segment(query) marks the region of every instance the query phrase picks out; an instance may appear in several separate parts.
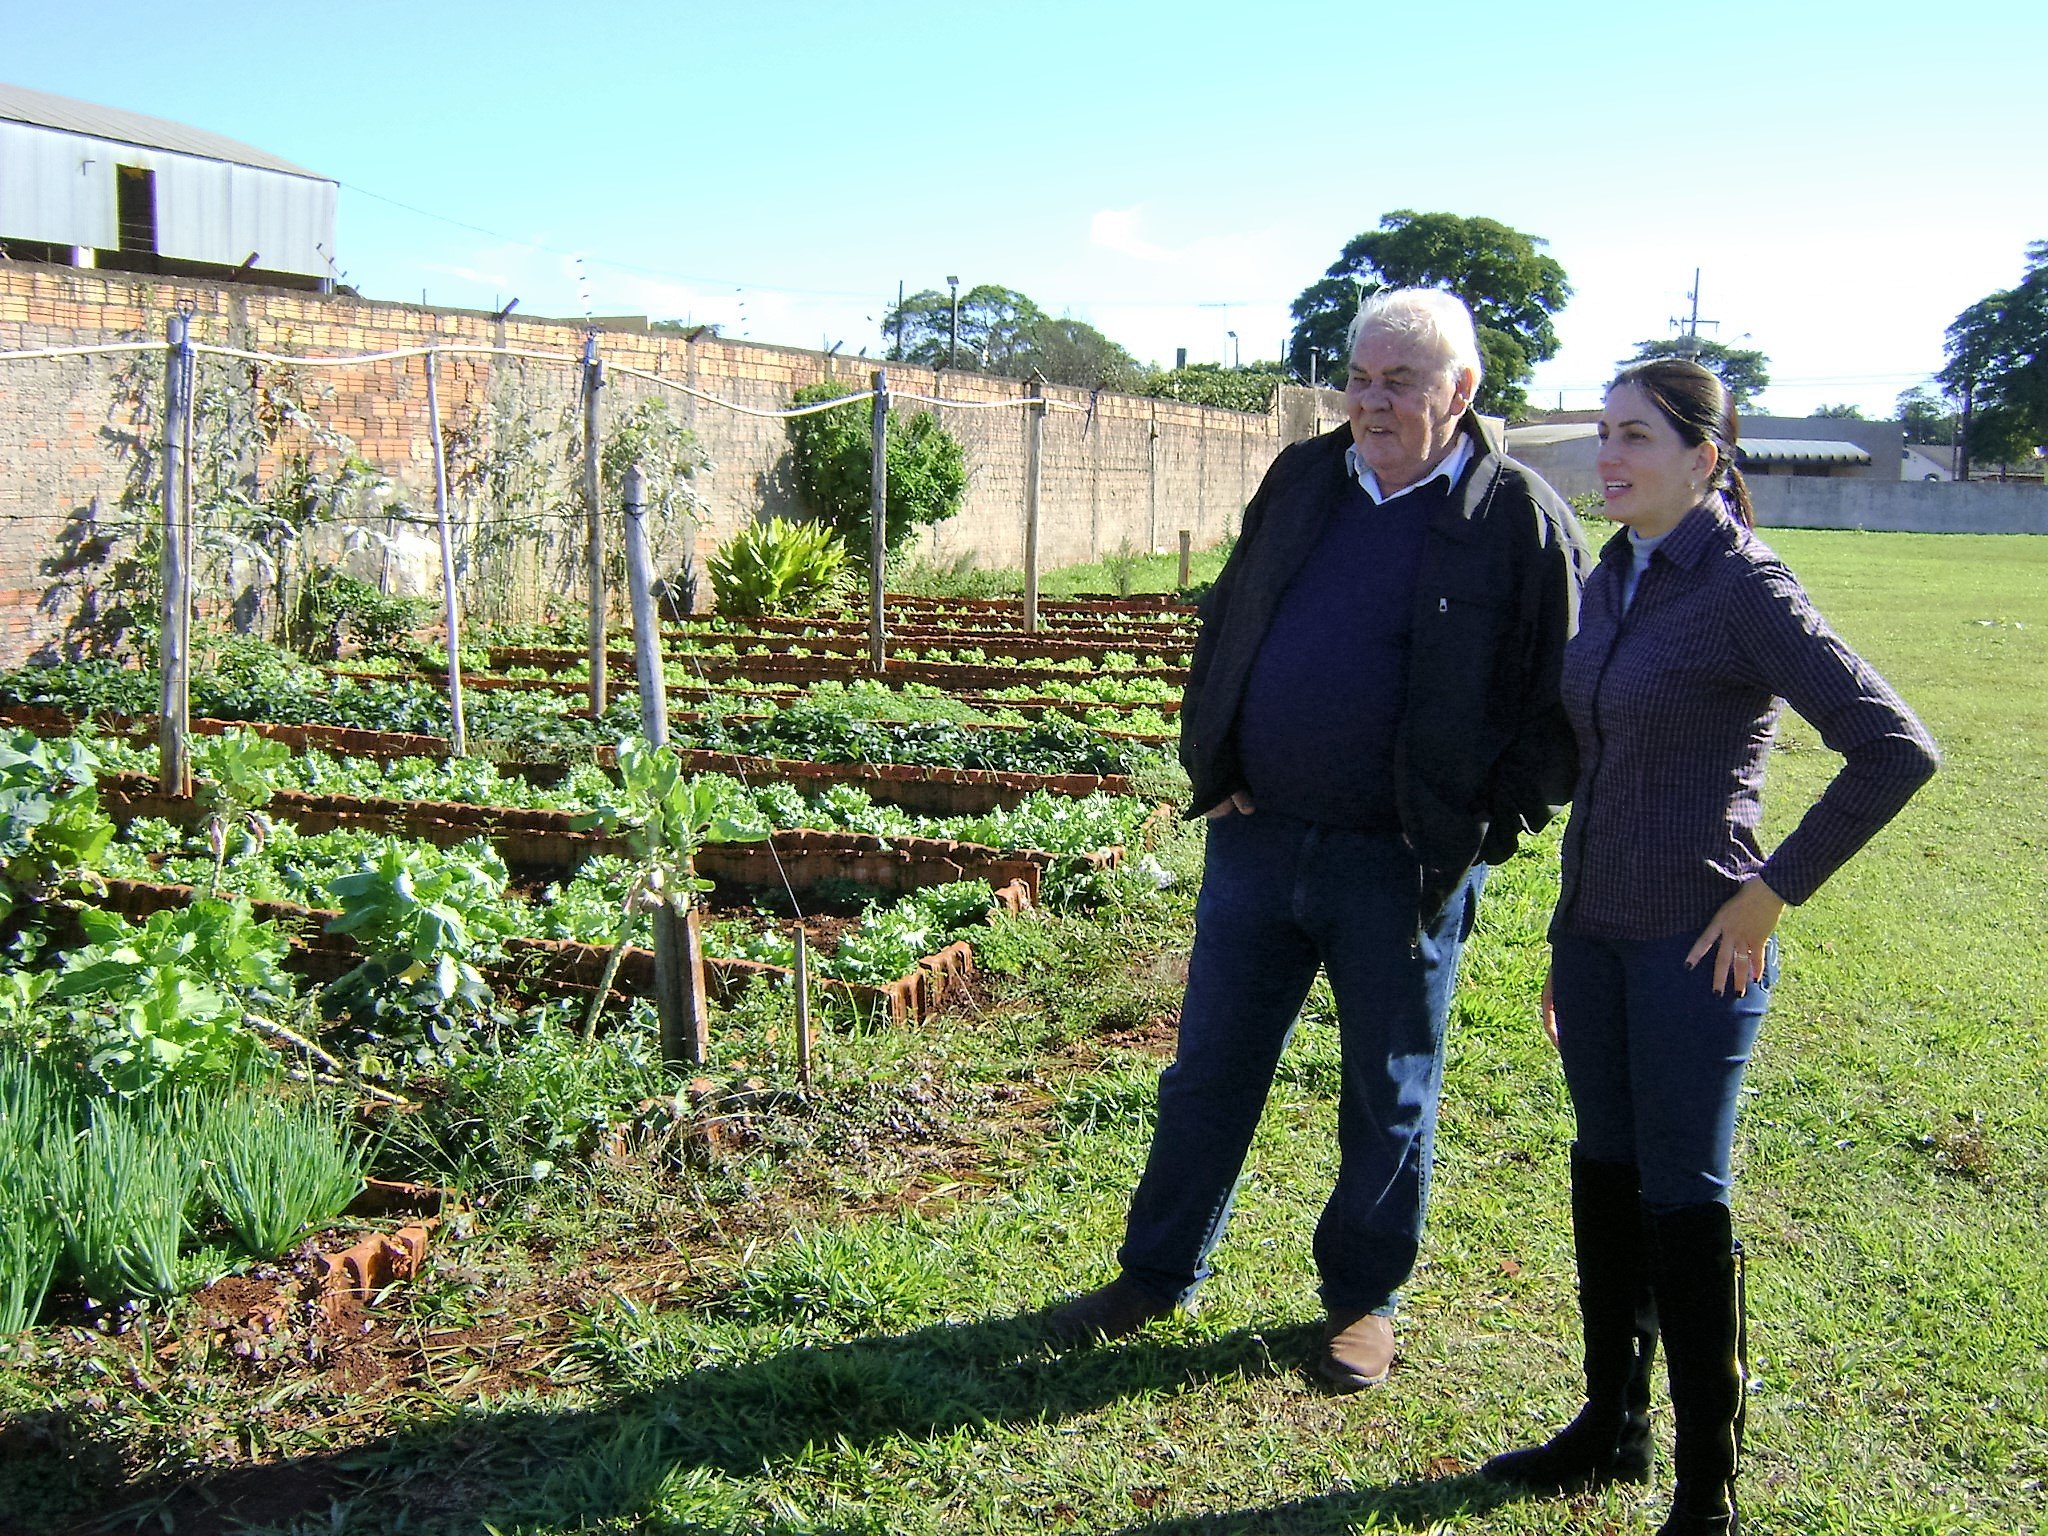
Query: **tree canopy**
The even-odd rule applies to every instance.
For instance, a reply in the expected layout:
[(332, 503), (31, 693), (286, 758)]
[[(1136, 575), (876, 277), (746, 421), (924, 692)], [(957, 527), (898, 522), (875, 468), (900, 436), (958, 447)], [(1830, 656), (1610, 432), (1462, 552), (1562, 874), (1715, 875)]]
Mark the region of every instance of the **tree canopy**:
[[(1022, 378), (1037, 370), (1047, 381), (1086, 388), (1128, 388), (1143, 371), (1135, 358), (1096, 329), (1080, 321), (1050, 316), (1025, 294), (997, 285), (985, 283), (960, 294), (958, 348), (952, 346), (952, 306), (950, 293), (927, 289), (886, 310), (881, 327), (890, 358), (935, 368), (944, 367)], [(903, 337), (898, 348), (899, 318)]]
[(1937, 377), (1949, 395), (1963, 402), (1961, 430), (1966, 472), (1968, 459), (2012, 461), (2025, 457), (2035, 447), (2048, 446), (2048, 240), (2028, 245), (2025, 271), (2017, 287), (1992, 294), (1970, 306), (1949, 326), (1946, 336), (1947, 364)]
[(1818, 407), (1808, 414), (1813, 419), (1864, 420), (1863, 412), (1860, 407), (1854, 404), (1827, 404)]
[(1718, 376), (1728, 391), (1738, 412), (1746, 409), (1769, 384), (1768, 357), (1759, 350), (1737, 348), (1695, 336), (1640, 341), (1633, 356), (1624, 360), (1624, 364), (1663, 358), (1690, 357)]
[(1902, 392), (1897, 399), (1897, 419), (1903, 427), (1905, 440), (1914, 443), (1948, 446), (1955, 442), (1958, 423), (1957, 413), (1949, 402), (1922, 384)]
[(1484, 370), (1477, 408), (1493, 414), (1518, 415), (1527, 408), (1524, 387), (1536, 364), (1555, 355), (1560, 345), (1550, 319), (1565, 306), (1572, 292), (1561, 264), (1540, 250), (1548, 242), (1487, 218), (1399, 210), (1382, 216), (1378, 228), (1354, 236), (1322, 278), (1305, 289), (1290, 308), (1296, 323), (1289, 345), (1288, 365), (1300, 378), (1315, 374), (1337, 387), (1349, 371), (1344, 336), (1361, 298), (1384, 287), (1437, 287), (1463, 298), (1474, 313)]

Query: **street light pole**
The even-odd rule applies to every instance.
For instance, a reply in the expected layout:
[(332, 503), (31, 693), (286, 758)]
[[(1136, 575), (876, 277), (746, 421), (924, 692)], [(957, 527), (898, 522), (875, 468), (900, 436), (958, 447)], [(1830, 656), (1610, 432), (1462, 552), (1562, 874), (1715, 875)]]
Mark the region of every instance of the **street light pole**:
[(1238, 334), (1232, 329), (1226, 333), (1231, 343), (1231, 366), (1236, 369), (1240, 364), (1240, 356), (1238, 344)]
[(947, 365), (950, 369), (956, 365), (959, 334), (959, 311), (958, 288), (959, 278), (955, 275), (947, 278), (951, 295), (950, 303), (951, 323)]

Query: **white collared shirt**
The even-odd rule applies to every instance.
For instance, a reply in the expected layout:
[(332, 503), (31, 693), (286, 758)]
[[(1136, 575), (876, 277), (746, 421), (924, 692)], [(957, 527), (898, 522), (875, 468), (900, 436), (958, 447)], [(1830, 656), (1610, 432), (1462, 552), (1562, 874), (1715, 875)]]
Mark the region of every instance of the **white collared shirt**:
[(1411, 484), (1391, 493), (1382, 492), (1376, 474), (1365, 464), (1355, 442), (1347, 448), (1346, 461), (1348, 470), (1375, 505), (1380, 505), (1421, 488), (1437, 478), (1443, 478), (1453, 488), (1473, 457), (1474, 450), (1471, 437), (1461, 429), (1453, 447), (1430, 472)]

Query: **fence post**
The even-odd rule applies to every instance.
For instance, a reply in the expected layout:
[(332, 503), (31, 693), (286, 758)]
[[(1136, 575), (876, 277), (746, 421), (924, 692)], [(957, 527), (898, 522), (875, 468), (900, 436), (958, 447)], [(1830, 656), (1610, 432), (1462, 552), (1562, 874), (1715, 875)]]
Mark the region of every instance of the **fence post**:
[(1179, 533), (1179, 553), (1178, 586), (1184, 590), (1191, 585), (1191, 530), (1181, 529)]
[(191, 589), (186, 530), (184, 482), (190, 472), (184, 453), (187, 400), (191, 391), (189, 320), (183, 313), (171, 316), (167, 329), (163, 464), (163, 529), (160, 568), (163, 585), (163, 610), (159, 636), (160, 696), (159, 744), (161, 789), (168, 795), (187, 797), (191, 794), (191, 769), (188, 748)]
[(1025, 487), (1024, 593), (1023, 628), (1026, 633), (1036, 633), (1039, 628), (1039, 555), (1041, 512), (1042, 463), (1046, 408), (1043, 381), (1035, 376), (1027, 385), (1028, 404), (1026, 408), (1028, 423)]
[(597, 355), (597, 336), (593, 330), (586, 335), (583, 360), (584, 426), (584, 496), (587, 524), (587, 539), (590, 665), (589, 698), (592, 718), (602, 717), (608, 704), (605, 664), (606, 632), (606, 595), (603, 562), (604, 553), (601, 514), (601, 421), (600, 396), (603, 385), (603, 365)]
[(870, 585), (871, 589), (870, 670), (881, 675), (886, 667), (885, 648), (886, 518), (887, 488), (886, 435), (889, 404), (886, 371), (880, 368), (873, 373), (874, 399), (872, 404)]
[(435, 478), (435, 506), (439, 536), (444, 593), (445, 643), (448, 663), (447, 682), (451, 713), (451, 748), (454, 757), (466, 757), (466, 726), (459, 651), (461, 642), (459, 607), (449, 509), (447, 465), (438, 402), (438, 359), (436, 350), (430, 346), (424, 358)]
[[(655, 964), (655, 987), (662, 1057), (671, 1065), (700, 1066), (708, 1059), (709, 1025), (699, 912), (694, 891), (686, 894), (687, 909), (677, 912), (671, 891), (651, 915)], [(669, 739), (659, 622), (653, 588), (652, 563), (645, 530), (646, 479), (637, 463), (624, 476), (625, 548), (643, 736), (657, 747), (666, 747)], [(685, 876), (694, 876), (694, 859), (685, 861)]]

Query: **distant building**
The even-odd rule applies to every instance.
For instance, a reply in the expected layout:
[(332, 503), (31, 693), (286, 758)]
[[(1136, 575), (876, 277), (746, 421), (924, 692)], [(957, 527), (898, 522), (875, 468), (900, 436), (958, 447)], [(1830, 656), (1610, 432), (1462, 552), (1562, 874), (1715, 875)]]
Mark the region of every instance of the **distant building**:
[[(1807, 477), (1882, 479), (1921, 478), (1906, 456), (1900, 422), (1744, 415), (1740, 421), (1739, 461), (1746, 478)], [(1558, 414), (1540, 422), (1509, 428), (1506, 440), (1509, 453), (1539, 472), (1564, 496), (1598, 494), (1596, 412)]]
[(0, 83), (0, 252), (6, 259), (167, 275), (251, 280), (271, 285), (330, 291), (335, 280), (334, 227), (338, 184), (252, 147), (185, 125)]

